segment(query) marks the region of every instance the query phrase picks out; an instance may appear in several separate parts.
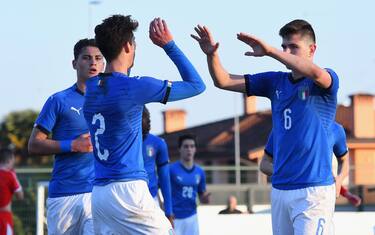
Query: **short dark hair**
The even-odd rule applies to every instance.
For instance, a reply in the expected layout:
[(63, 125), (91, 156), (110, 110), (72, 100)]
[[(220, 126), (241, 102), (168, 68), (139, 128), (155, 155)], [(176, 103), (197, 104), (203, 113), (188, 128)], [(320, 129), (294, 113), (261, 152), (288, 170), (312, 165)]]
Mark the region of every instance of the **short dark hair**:
[(12, 150), (7, 148), (4, 148), (0, 149), (0, 164), (5, 164), (9, 162), (13, 157), (14, 159), (14, 154)]
[(86, 38), (84, 39), (82, 39), (77, 42), (74, 47), (74, 58), (75, 60), (78, 59), (79, 56), (83, 49), (90, 46), (93, 47), (97, 47), (96, 43), (94, 39), (90, 39)]
[(300, 34), (302, 36), (308, 36), (315, 44), (316, 40), (316, 39), (314, 31), (311, 25), (311, 24), (304, 20), (298, 19), (290, 22), (285, 25), (280, 29), (279, 34), (282, 38), (288, 37), (288, 36), (296, 34)]
[(142, 120), (142, 134), (143, 138), (148, 134), (149, 134), (151, 126), (150, 123), (151, 122), (150, 119), (150, 115), (149, 111), (146, 106), (143, 107)]
[(180, 136), (179, 135), (178, 142), (178, 148), (180, 148), (181, 147), (183, 142), (186, 140), (193, 140), (196, 145), (196, 136), (193, 134), (185, 134)]
[(100, 50), (108, 63), (115, 59), (120, 53), (122, 47), (124, 43), (134, 41), (134, 36), (133, 31), (135, 31), (138, 26), (138, 21), (131, 19), (130, 15), (125, 16), (123, 15), (114, 15), (110, 17), (103, 20), (103, 22), (95, 27), (95, 39)]

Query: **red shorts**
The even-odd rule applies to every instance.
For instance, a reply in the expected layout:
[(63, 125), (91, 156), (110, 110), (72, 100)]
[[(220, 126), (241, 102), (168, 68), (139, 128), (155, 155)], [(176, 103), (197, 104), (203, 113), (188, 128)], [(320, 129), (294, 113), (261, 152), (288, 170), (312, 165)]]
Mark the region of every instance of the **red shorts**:
[(12, 235), (13, 233), (13, 220), (12, 213), (7, 211), (0, 211), (0, 235)]

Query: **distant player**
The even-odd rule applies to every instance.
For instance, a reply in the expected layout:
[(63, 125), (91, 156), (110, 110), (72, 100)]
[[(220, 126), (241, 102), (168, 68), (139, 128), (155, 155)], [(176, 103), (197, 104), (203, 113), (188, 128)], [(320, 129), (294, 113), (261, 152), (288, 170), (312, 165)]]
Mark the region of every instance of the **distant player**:
[(149, 34), (153, 43), (162, 48), (176, 66), (183, 80), (175, 82), (159, 80), (148, 76), (130, 76), (129, 72), (134, 62), (136, 47), (134, 32), (139, 24), (129, 16), (115, 15), (106, 19), (95, 28), (95, 39), (107, 62), (105, 73), (91, 79), (87, 83), (86, 99), (83, 110), (85, 118), (89, 126), (94, 148), (96, 177), (92, 195), (93, 214), (95, 233), (100, 234), (169, 234), (173, 232), (171, 225), (161, 209), (155, 203), (150, 193), (147, 185), (148, 177), (144, 167), (142, 152), (142, 113), (144, 104), (155, 102), (165, 103), (192, 97), (204, 91), (205, 85), (196, 70), (175, 43), (165, 21), (157, 18), (150, 23)]
[[(335, 154), (338, 163), (337, 168), (333, 167), (333, 175), (335, 176), (336, 188), (336, 196), (341, 195), (349, 200), (350, 203), (354, 206), (359, 206), (361, 202), (361, 198), (349, 192), (348, 189), (341, 185), (347, 176), (349, 172), (349, 155), (348, 149), (346, 143), (346, 135), (343, 127), (339, 124), (335, 122), (332, 128), (332, 132), (330, 137), (332, 142), (333, 153)], [(260, 170), (265, 174), (272, 177), (273, 171), (273, 139), (272, 130), (265, 147), (265, 154), (262, 159), (260, 165)]]
[(15, 157), (12, 151), (7, 149), (1, 149), (0, 152), (0, 235), (14, 235), (13, 226), (13, 217), (11, 208), (11, 204), (13, 195), (18, 199), (22, 200), (24, 196), (22, 188), (18, 180), (13, 168), (14, 168)]
[(149, 133), (151, 127), (150, 122), (150, 114), (147, 108), (145, 106), (143, 110), (142, 121), (143, 149), (143, 158), (145, 169), (148, 175), (148, 184), (149, 190), (157, 205), (159, 205), (158, 189), (160, 185), (163, 198), (164, 212), (167, 217), (173, 226), (172, 200), (171, 195), (171, 188), (169, 168), (169, 162), (168, 147), (164, 139)]
[(228, 198), (227, 203), (227, 208), (223, 209), (224, 210), (219, 211), (219, 214), (242, 214), (243, 212), (238, 209), (237, 208), (237, 199), (234, 195), (230, 195)]
[(93, 229), (91, 207), (91, 193), (93, 186), (94, 176), (94, 158), (92, 152), (93, 148), (91, 142), (88, 127), (84, 118), (82, 109), (84, 101), (84, 96), (86, 88), (85, 82), (91, 77), (103, 71), (104, 66), (103, 57), (93, 39), (82, 39), (75, 44), (74, 49), (74, 59), (72, 63), (77, 74), (76, 83), (70, 87), (62, 91), (56, 93), (49, 97), (37, 119), (29, 140), (28, 150), (31, 155), (45, 155), (54, 154), (54, 164), (52, 173), (52, 177), (49, 183), (47, 206), (47, 220), (48, 234), (94, 234)]
[(173, 211), (175, 216), (174, 225), (176, 235), (198, 235), (199, 233), (197, 210), (197, 195), (201, 203), (209, 203), (210, 195), (206, 190), (206, 179), (204, 170), (201, 167), (194, 163), (194, 158), (196, 151), (196, 138), (192, 135), (183, 135), (179, 137), (178, 144), (180, 156), (180, 160), (173, 163), (170, 167), (170, 173), (172, 189), (172, 195)]
[(342, 186), (342, 183), (347, 177), (349, 173), (349, 155), (348, 148), (346, 142), (346, 135), (343, 126), (336, 122), (332, 127), (332, 133), (330, 137), (333, 144), (333, 152), (337, 160), (337, 164), (333, 164), (333, 175), (335, 176), (336, 190), (336, 198), (340, 195), (348, 199), (348, 200), (352, 205), (358, 207), (361, 203), (361, 198), (354, 194), (350, 193), (346, 187)]
[(273, 235), (298, 234), (327, 234), (333, 234), (332, 218), (335, 202), (335, 185), (332, 170), (332, 150), (327, 136), (335, 117), (339, 82), (338, 77), (332, 69), (324, 69), (313, 63), (313, 59), (317, 48), (315, 34), (311, 25), (303, 20), (293, 20), (282, 27), (279, 32), (282, 39), (282, 50), (278, 50), (255, 36), (240, 32), (236, 37), (241, 41), (250, 46), (251, 51), (246, 52), (245, 55), (255, 57), (270, 57), (284, 64), (292, 72), (267, 72), (252, 74), (239, 75), (228, 73), (221, 64), (218, 52), (219, 43), (215, 42), (207, 27), (198, 26), (194, 29), (198, 35), (191, 35), (199, 43), (201, 48), (206, 55), (210, 74), (216, 86), (222, 89), (270, 98), (272, 106), (272, 116), (274, 135), (274, 173), (272, 179), (271, 208)]

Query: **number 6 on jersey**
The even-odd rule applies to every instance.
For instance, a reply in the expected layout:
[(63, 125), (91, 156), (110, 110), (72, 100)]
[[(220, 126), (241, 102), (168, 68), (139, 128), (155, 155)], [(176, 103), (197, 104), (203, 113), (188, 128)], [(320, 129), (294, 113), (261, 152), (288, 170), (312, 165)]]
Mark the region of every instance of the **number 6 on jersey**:
[(288, 130), (292, 127), (292, 119), (290, 115), (292, 113), (291, 109), (287, 108), (288, 109), (285, 109), (283, 113), (284, 119), (284, 127), (287, 131)]
[(109, 153), (108, 149), (104, 149), (104, 153), (103, 154), (100, 150), (100, 147), (98, 135), (100, 135), (104, 133), (105, 131), (105, 120), (102, 114), (100, 113), (94, 115), (92, 120), (92, 124), (95, 125), (96, 122), (99, 121), (99, 128), (96, 130), (95, 135), (95, 145), (99, 159), (102, 160), (106, 161), (108, 159)]

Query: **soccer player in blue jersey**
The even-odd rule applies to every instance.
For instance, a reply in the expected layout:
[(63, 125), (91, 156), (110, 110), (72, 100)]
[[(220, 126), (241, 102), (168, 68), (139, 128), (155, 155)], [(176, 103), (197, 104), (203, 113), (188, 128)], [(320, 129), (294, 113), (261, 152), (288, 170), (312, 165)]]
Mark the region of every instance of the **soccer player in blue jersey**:
[(75, 84), (64, 90), (56, 93), (49, 97), (44, 106), (36, 121), (29, 140), (28, 149), (30, 154), (35, 155), (43, 155), (54, 154), (55, 158), (52, 175), (49, 185), (47, 204), (47, 225), (49, 234), (94, 234), (93, 228), (91, 208), (91, 194), (94, 178), (94, 158), (92, 152), (92, 146), (89, 134), (89, 130), (83, 115), (82, 110), (84, 99), (84, 95), (86, 87), (85, 83), (90, 77), (94, 76), (103, 71), (104, 65), (103, 57), (95, 43), (94, 39), (82, 39), (75, 44), (73, 66), (77, 73), (77, 80)]
[(170, 165), (170, 174), (172, 189), (172, 197), (173, 211), (175, 216), (174, 227), (176, 235), (198, 235), (199, 233), (197, 210), (197, 197), (199, 194), (199, 199), (201, 203), (209, 203), (210, 195), (206, 190), (206, 179), (204, 171), (200, 166), (194, 163), (194, 158), (196, 151), (196, 140), (195, 136), (187, 134), (189, 135), (183, 135), (179, 137), (178, 144), (180, 156), (180, 160)]
[[(342, 183), (347, 176), (349, 172), (349, 164), (348, 149), (346, 143), (346, 136), (344, 128), (339, 123), (335, 122), (332, 127), (332, 132), (330, 136), (333, 152), (336, 157), (337, 161), (337, 166), (333, 165), (333, 173), (335, 177), (336, 189), (336, 197), (340, 195), (348, 199), (350, 203), (354, 206), (359, 206), (361, 203), (361, 198), (356, 195), (349, 192), (347, 188), (341, 185)], [(260, 170), (265, 174), (272, 177), (273, 171), (273, 136), (271, 130), (267, 143), (265, 147), (265, 153), (261, 161), (260, 166)]]
[(250, 46), (252, 50), (244, 54), (248, 56), (259, 57), (268, 56), (284, 64), (292, 72), (268, 72), (253, 74), (239, 75), (228, 73), (221, 64), (218, 53), (219, 43), (215, 42), (207, 27), (198, 26), (194, 29), (199, 34), (191, 36), (198, 41), (202, 50), (207, 56), (208, 67), (215, 86), (227, 90), (266, 97), (271, 100), (272, 107), (274, 142), (274, 173), (272, 179), (272, 193), (271, 197), (273, 234), (322, 234), (330, 234), (332, 230), (332, 218), (335, 200), (335, 185), (331, 167), (331, 149), (327, 134), (330, 129), (335, 117), (339, 81), (335, 72), (331, 69), (324, 69), (313, 63), (313, 58), (316, 51), (316, 43), (314, 30), (310, 24), (303, 20), (293, 20), (281, 28), (279, 32), (282, 39), (282, 50), (278, 50), (252, 35), (241, 33), (237, 34), (238, 39)]
[(151, 194), (158, 206), (160, 200), (158, 196), (159, 185), (161, 190), (163, 198), (164, 211), (166, 216), (169, 220), (173, 226), (172, 200), (171, 195), (171, 188), (169, 168), (169, 161), (168, 148), (166, 142), (161, 138), (157, 136), (150, 134), (149, 132), (151, 128), (150, 114), (148, 109), (145, 106), (143, 110), (142, 121), (143, 149), (143, 158), (145, 169), (147, 173), (148, 177), (148, 187)]
[(205, 86), (201, 78), (193, 66), (174, 41), (165, 21), (159, 18), (154, 19), (150, 24), (149, 35), (152, 42), (163, 49), (176, 66), (183, 80), (174, 82), (160, 80), (146, 76), (130, 76), (129, 72), (134, 62), (136, 46), (134, 34), (139, 22), (132, 20), (131, 16), (115, 15), (106, 19), (94, 29), (96, 42), (107, 62), (105, 73), (91, 79), (87, 83), (83, 112), (89, 127), (94, 148), (95, 164), (95, 172), (96, 176), (92, 194), (92, 204), (94, 227), (97, 234), (167, 234), (172, 233), (172, 226), (160, 208), (155, 203), (150, 193), (147, 185), (148, 177), (144, 167), (142, 152), (142, 113), (144, 104), (152, 102), (164, 103), (183, 99), (197, 95), (205, 90)]

